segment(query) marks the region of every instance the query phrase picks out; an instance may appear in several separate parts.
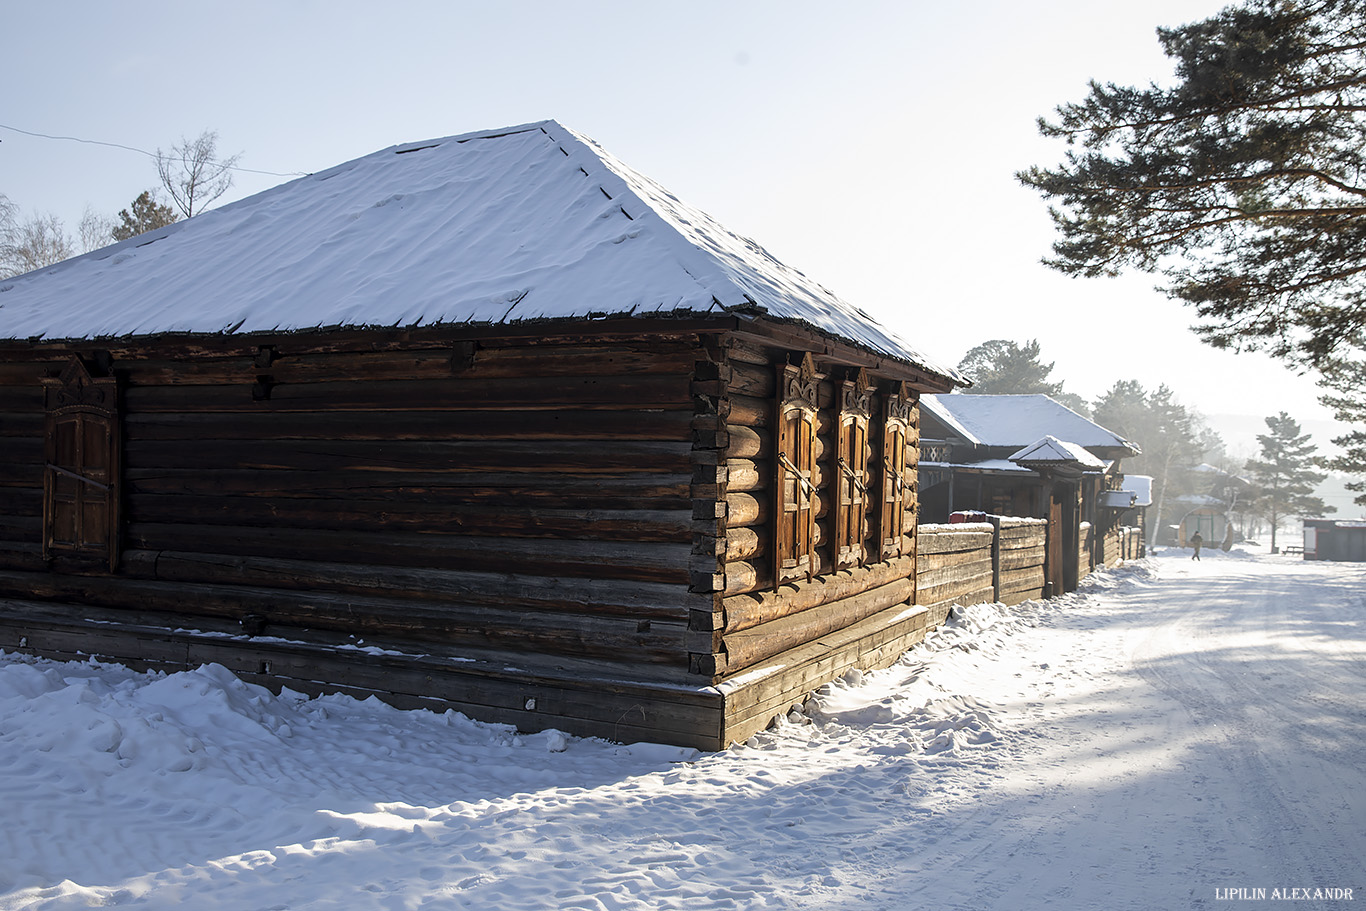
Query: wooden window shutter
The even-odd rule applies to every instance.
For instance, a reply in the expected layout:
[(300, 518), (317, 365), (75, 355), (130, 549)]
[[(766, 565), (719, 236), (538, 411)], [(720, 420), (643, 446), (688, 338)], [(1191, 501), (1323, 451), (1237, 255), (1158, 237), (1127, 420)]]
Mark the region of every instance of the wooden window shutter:
[(809, 353), (800, 366), (780, 365), (778, 369), (778, 428), (776, 454), (774, 578), (776, 584), (795, 578), (810, 578), (817, 571), (815, 554), (817, 498), (815, 469), (817, 416), (817, 375)]
[(881, 516), (881, 559), (886, 560), (899, 556), (906, 552), (907, 512), (914, 508), (913, 489), (908, 478), (907, 449), (910, 433), (914, 425), (915, 400), (903, 383), (895, 394), (887, 396), (884, 408), (882, 461), (883, 465)]
[(46, 560), (67, 559), (86, 566), (103, 565), (113, 572), (119, 558), (120, 486), (120, 432), (116, 378), (92, 376), (81, 360), (74, 355), (58, 378), (44, 380), (46, 403), (46, 437), (45, 441), (43, 555)]
[(871, 410), (871, 386), (866, 371), (861, 370), (842, 384), (840, 422), (836, 468), (836, 491), (835, 547), (837, 569), (863, 565), (869, 556), (865, 547), (871, 477), (868, 469), (870, 453), (868, 435)]

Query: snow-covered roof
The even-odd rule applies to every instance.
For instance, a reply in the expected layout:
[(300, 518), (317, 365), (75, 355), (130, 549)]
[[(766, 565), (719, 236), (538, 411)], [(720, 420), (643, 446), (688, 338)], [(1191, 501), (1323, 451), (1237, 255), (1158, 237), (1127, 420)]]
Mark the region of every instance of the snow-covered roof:
[(1064, 441), (1050, 435), (1046, 435), (1034, 443), (1021, 449), (1009, 456), (1010, 461), (1028, 466), (1053, 464), (1074, 466), (1086, 470), (1100, 471), (1105, 469), (1107, 463), (1093, 455), (1080, 445), (1068, 441)]
[(1127, 449), (1134, 453), (1140, 451), (1137, 446), (1043, 394), (994, 395), (956, 394), (923, 395), (920, 406), (971, 444), (990, 447), (1022, 447), (1046, 434), (1091, 449)]
[(958, 381), (957, 371), (935, 364), (869, 316), (612, 157), (591, 140), (551, 120), (538, 123), (395, 146), (282, 185), (201, 215), (35, 272), (0, 282), (0, 338), (76, 339), (171, 333), (265, 332), (338, 327), (407, 327), (615, 315), (735, 313), (795, 321)]

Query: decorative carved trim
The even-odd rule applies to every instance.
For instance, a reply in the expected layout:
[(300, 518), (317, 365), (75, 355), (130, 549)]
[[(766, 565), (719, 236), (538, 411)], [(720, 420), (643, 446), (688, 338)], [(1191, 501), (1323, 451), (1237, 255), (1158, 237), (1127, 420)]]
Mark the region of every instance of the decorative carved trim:
[(57, 415), (79, 410), (96, 413), (112, 419), (117, 415), (117, 383), (115, 377), (94, 377), (81, 359), (73, 354), (57, 378), (48, 377), (41, 379), (45, 389), (45, 405), (49, 414)]
[(876, 387), (871, 383), (866, 369), (860, 367), (857, 372), (850, 375), (841, 386), (842, 399), (841, 406), (844, 414), (860, 416), (866, 418), (871, 417), (873, 408), (873, 394)]
[(887, 397), (886, 416), (888, 420), (900, 421), (908, 426), (915, 426), (915, 407), (918, 401), (917, 396), (907, 383), (901, 381)]
[(814, 360), (808, 351), (803, 356), (799, 365), (783, 364), (780, 368), (780, 405), (784, 408), (799, 407), (814, 411), (818, 409), (818, 384), (820, 377), (815, 368)]

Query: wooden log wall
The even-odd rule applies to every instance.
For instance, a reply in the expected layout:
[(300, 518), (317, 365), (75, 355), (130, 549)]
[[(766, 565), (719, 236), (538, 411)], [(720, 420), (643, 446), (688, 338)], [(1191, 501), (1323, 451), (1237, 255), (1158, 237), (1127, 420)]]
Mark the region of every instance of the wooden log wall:
[(43, 567), (41, 553), (45, 412), (43, 387), (37, 381), (49, 368), (60, 369), (58, 364), (21, 363), (11, 364), (0, 360), (0, 566), (36, 569)]
[(992, 517), (992, 524), (996, 531), (994, 558), (996, 600), (1008, 606), (1043, 597), (1046, 580), (1045, 572), (1047, 521), (1042, 519), (1003, 517)]
[[(776, 366), (793, 354), (786, 350), (729, 338), (711, 365), (698, 364), (698, 424), (715, 429), (716, 449), (714, 470), (698, 452), (703, 479), (716, 485), (695, 487), (697, 517), (693, 554), (693, 591), (713, 593), (711, 610), (696, 610), (693, 619), (693, 669), (718, 681), (767, 658), (805, 644), (899, 604), (911, 603), (914, 595), (915, 502), (913, 492), (908, 501), (904, 556), (835, 572), (831, 545), (835, 478), (831, 458), (837, 447), (838, 418), (836, 371), (818, 367), (828, 375), (818, 385), (818, 422), (813, 482), (816, 486), (816, 577), (775, 586), (772, 532), (775, 473)], [(865, 520), (865, 549), (871, 554), (878, 554), (879, 514), (874, 503)], [(907, 439), (907, 466), (914, 471), (919, 435), (912, 429)], [(715, 492), (718, 508), (713, 511), (704, 495)], [(869, 462), (875, 472), (881, 470), (880, 456)]]
[(696, 410), (690, 382), (702, 348), (697, 335), (618, 337), (603, 342), (574, 337), (412, 341), (351, 335), (147, 344), (109, 351), (123, 387), (123, 562), (117, 575), (50, 574), (41, 559), (44, 409), (41, 378), (58, 374), (68, 354), (54, 347), (0, 351), (0, 596), (177, 616), (181, 626), (230, 622), (272, 637), (332, 635), (423, 643), (425, 647), (578, 657), (630, 669), (643, 680), (696, 681), (688, 675), (689, 559), (694, 532)]
[(1078, 581), (1082, 580), (1095, 569), (1095, 532), (1092, 524), (1088, 522), (1080, 522), (1078, 538)]
[(916, 571), (917, 603), (929, 609), (928, 627), (933, 628), (943, 623), (954, 603), (966, 605), (990, 602), (995, 599), (992, 555), (995, 530), (991, 523), (923, 524), (919, 529)]

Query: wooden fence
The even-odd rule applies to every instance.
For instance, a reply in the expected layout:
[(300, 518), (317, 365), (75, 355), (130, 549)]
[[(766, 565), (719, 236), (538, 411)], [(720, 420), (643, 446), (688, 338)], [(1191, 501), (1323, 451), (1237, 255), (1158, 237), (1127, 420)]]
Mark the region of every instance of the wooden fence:
[(1008, 517), (992, 517), (992, 524), (996, 532), (994, 600), (1010, 605), (1041, 597), (1045, 589), (1046, 520)]
[[(990, 516), (988, 522), (976, 523), (920, 525), (917, 565), (917, 603), (928, 608), (930, 629), (942, 623), (953, 603), (965, 605), (996, 601), (1009, 605), (1044, 597), (1046, 580), (1047, 522), (1042, 519)], [(1082, 523), (1078, 540), (1079, 578), (1104, 565), (1114, 566), (1141, 556), (1141, 537), (1139, 528), (1119, 527), (1106, 533), (1103, 553), (1096, 551), (1092, 524)]]

